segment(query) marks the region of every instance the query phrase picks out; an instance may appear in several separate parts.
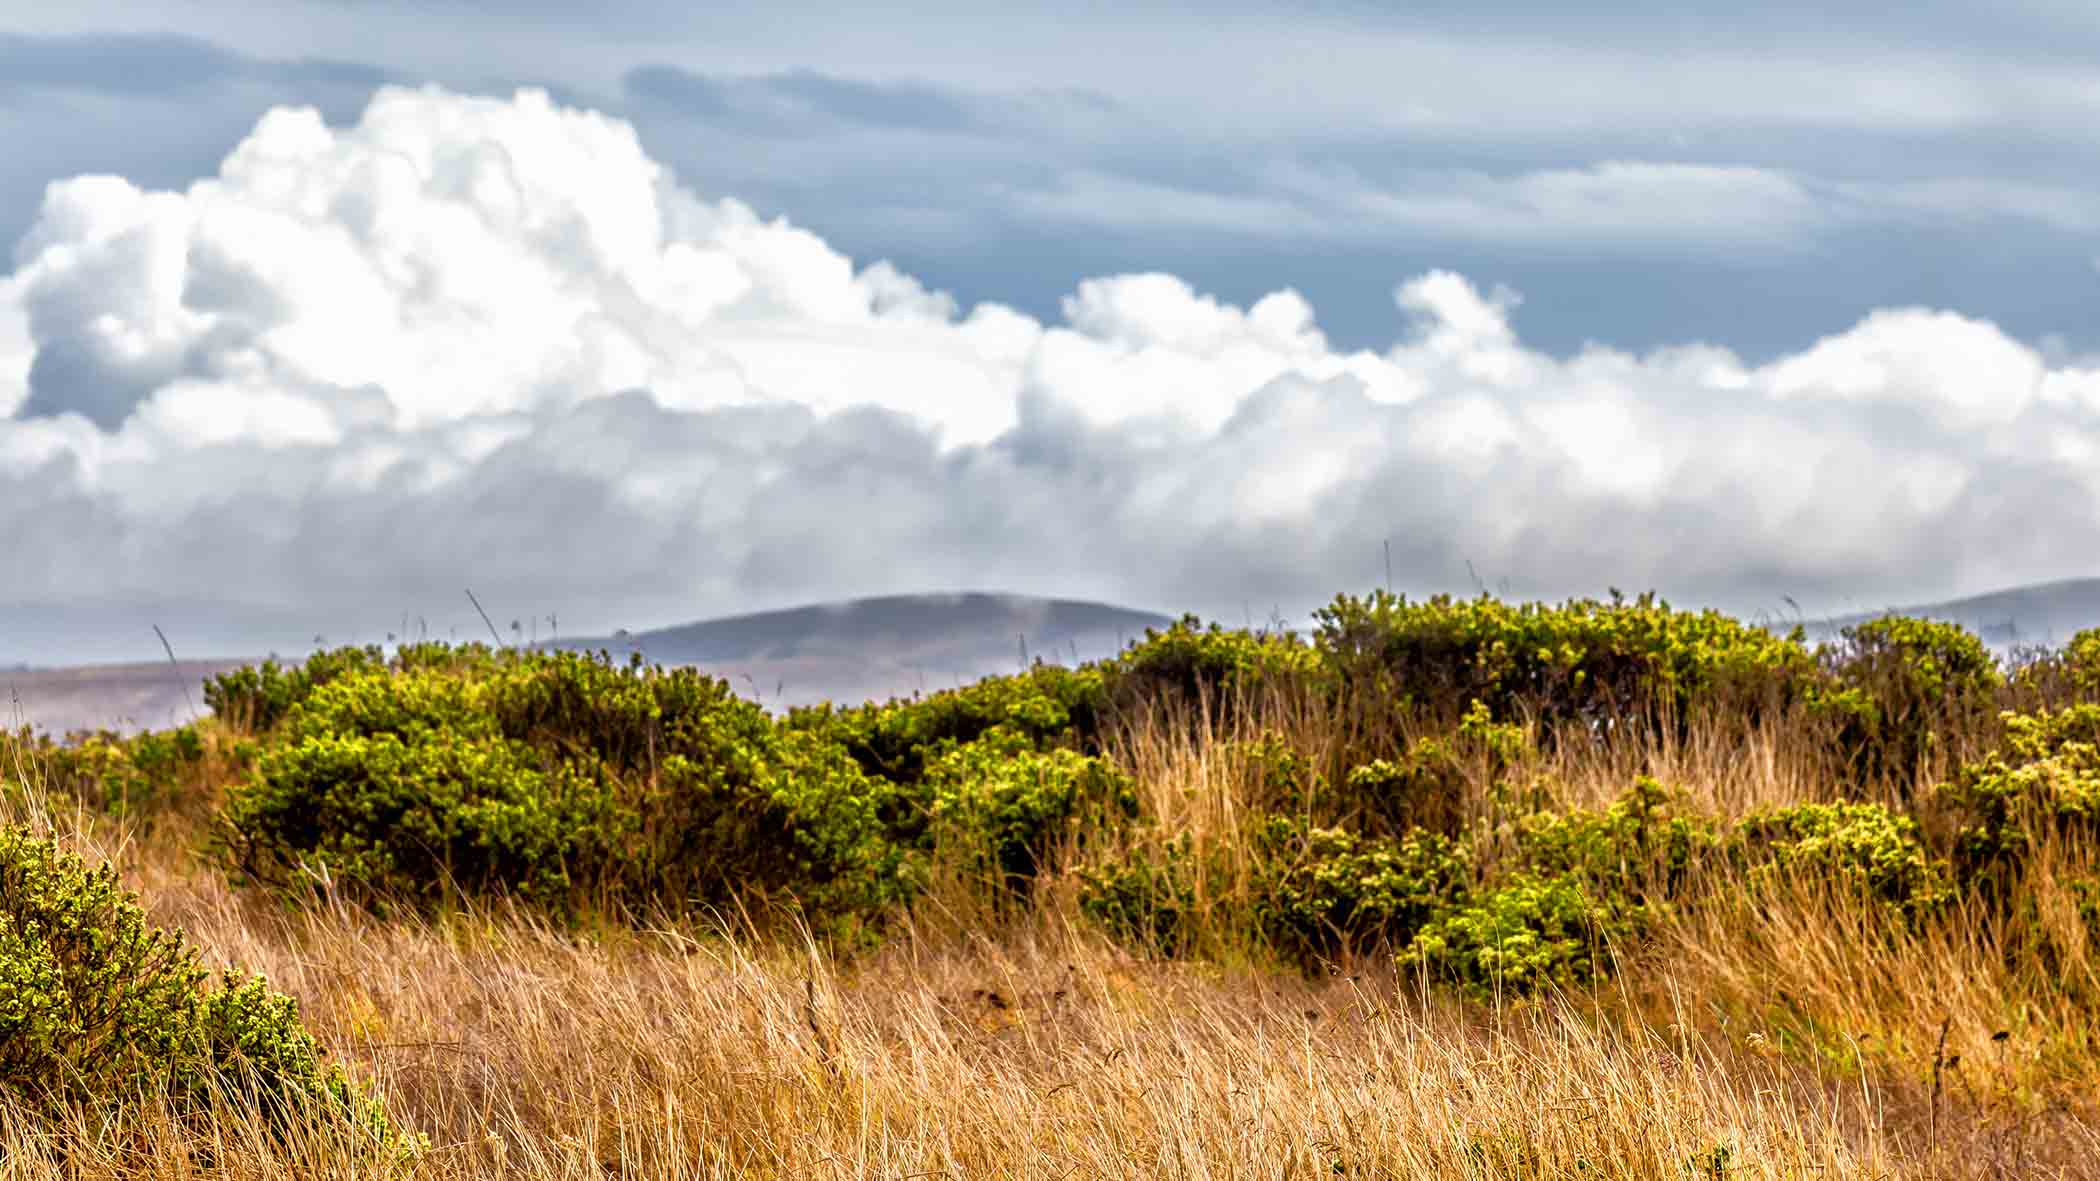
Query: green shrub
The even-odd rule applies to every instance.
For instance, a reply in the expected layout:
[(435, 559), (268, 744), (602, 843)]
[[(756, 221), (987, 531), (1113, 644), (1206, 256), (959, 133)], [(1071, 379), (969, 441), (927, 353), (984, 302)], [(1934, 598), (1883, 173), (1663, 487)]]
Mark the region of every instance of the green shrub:
[(569, 902), (575, 882), (570, 871), (603, 861), (619, 827), (606, 784), (583, 778), (567, 765), (542, 770), (530, 752), (500, 737), (439, 730), (404, 739), (394, 734), (313, 735), (263, 755), (255, 780), (232, 791), (223, 814), (222, 845), (242, 875), (280, 889), (312, 888), (294, 872), (303, 865), (363, 897), (438, 898), (456, 889), (474, 893), (505, 889), (533, 902), (560, 908)]
[(2076, 633), (2063, 650), (2064, 660), (2073, 683), (2080, 692), (2100, 696), (2100, 626)]
[(1241, 697), (1263, 689), (1303, 683), (1320, 667), (1316, 651), (1292, 633), (1227, 629), (1214, 622), (1207, 626), (1191, 614), (1163, 630), (1147, 628), (1144, 638), (1107, 664), (1107, 687), (1111, 700), (1126, 710), (1164, 702), (1207, 704), (1218, 717), (1229, 713)]
[(1571, 987), (1605, 976), (1611, 942), (1634, 934), (1630, 919), (1616, 907), (1595, 897), (1574, 875), (1541, 877), (1522, 872), (1437, 916), (1421, 928), (1401, 954), (1402, 962), (1416, 965), (1480, 998), (1533, 993), (1548, 985)]
[[(1521, 726), (1494, 722), (1484, 702), (1474, 701), (1450, 738), (1417, 738), (1401, 759), (1377, 759), (1353, 768), (1346, 777), (1337, 808), (1344, 823), (1394, 835), (1417, 827), (1456, 836), (1474, 817), (1480, 805), (1506, 802), (1511, 790), (1510, 777), (1528, 753), (1528, 742)], [(1476, 794), (1475, 781), (1483, 788)]]
[(1951, 623), (1900, 616), (1887, 616), (1844, 629), (1838, 642), (1819, 653), (1830, 681), (1812, 696), (1812, 704), (1839, 721), (1838, 746), (1855, 774), (1866, 779), (1887, 778), (1905, 786), (1929, 765), (1930, 756), (1951, 737), (1972, 733), (1997, 710), (1997, 693), (2006, 681), (1994, 657), (1978, 637)]
[(1192, 838), (1184, 834), (1159, 846), (1157, 855), (1141, 845), (1118, 862), (1081, 865), (1077, 870), (1080, 911), (1119, 940), (1150, 953), (1173, 956), (1185, 953), (1193, 938), (1192, 921), (1197, 905), (1196, 881), (1198, 872)]
[(222, 719), (238, 728), (259, 732), (270, 730), (318, 687), (347, 674), (382, 668), (387, 664), (382, 650), (378, 646), (346, 647), (314, 653), (299, 665), (283, 665), (273, 658), (208, 678), (203, 691), (206, 704)]
[(1226, 746), (1228, 764), (1237, 763), (1242, 774), (1240, 799), (1250, 808), (1293, 812), (1310, 806), (1325, 792), (1324, 780), (1313, 766), (1313, 761), (1280, 734), (1266, 731), (1256, 738), (1231, 740)]
[(2000, 746), (1981, 759), (1963, 767), (1955, 780), (1940, 789), (1941, 800), (1954, 810), (1959, 825), (1955, 848), (1955, 870), (1964, 883), (1988, 879), (1994, 888), (2002, 888), (2039, 835), (2051, 833), (2072, 834), (2088, 839), (2100, 834), (2100, 704), (2083, 703), (2058, 710), (2004, 715), (2005, 736)]
[(1469, 786), (1447, 743), (1427, 738), (1418, 740), (1403, 760), (1375, 760), (1352, 769), (1345, 780), (1344, 808), (1347, 819), (1381, 833), (1404, 832), (1414, 828), (1454, 835), (1463, 828), (1468, 809)]
[(587, 901), (627, 906), (715, 906), (756, 898), (793, 899), (821, 910), (878, 907), (907, 890), (911, 871), (902, 853), (884, 843), (883, 812), (899, 812), (893, 787), (869, 777), (835, 745), (811, 734), (779, 734), (760, 708), (735, 696), (724, 682), (687, 670), (616, 668), (603, 656), (505, 653), (453, 666), (426, 652), (417, 664), (346, 673), (314, 688), (286, 715), (249, 779), (228, 792), (216, 847), (237, 875), (301, 894), (324, 878), (367, 902), (437, 903), (453, 892), (508, 893), (562, 914)]
[(1746, 711), (1784, 704), (1813, 671), (1813, 661), (1797, 633), (1779, 637), (1714, 611), (1684, 612), (1646, 594), (1632, 601), (1573, 600), (1561, 605), (1509, 604), (1487, 596), (1465, 601), (1439, 596), (1420, 603), (1376, 591), (1365, 599), (1343, 596), (1319, 612), (1316, 644), (1327, 670), (1350, 689), (1350, 709), (1402, 715), (1413, 712), (1454, 721), (1477, 700), (1498, 717), (1532, 716), (1549, 735), (1593, 740), (1608, 726), (1632, 725), (1648, 731), (1668, 716), (1682, 723), (1697, 706), (1719, 702)]
[(0, 1092), (38, 1111), (74, 1101), (111, 1106), (165, 1089), (185, 1111), (206, 1102), (215, 1078), (256, 1097), (269, 1115), (312, 1114), (347, 1119), (386, 1140), (393, 1136), (379, 1104), (320, 1062), (320, 1050), (298, 1020), (296, 1004), (256, 979), (234, 974), (212, 987), (194, 951), (174, 934), (149, 926), (136, 900), (121, 888), (110, 866), (88, 867), (80, 859), (13, 826), (0, 828)]
[(995, 870), (1008, 883), (1021, 887), (1032, 882), (1047, 865), (1053, 851), (1087, 829), (1126, 823), (1137, 814), (1137, 798), (1130, 778), (1101, 759), (1064, 749), (1037, 751), (1026, 736), (1000, 728), (972, 742), (952, 746), (931, 760), (925, 776), (936, 853), (958, 858), (966, 868)]
[(150, 819), (170, 810), (203, 807), (203, 769), (207, 751), (197, 726), (190, 725), (126, 737), (108, 731), (74, 736), (67, 744), (31, 740), (45, 786), (80, 801), (85, 807), (112, 815)]
[(1731, 847), (1741, 864), (1768, 872), (1792, 874), (1811, 872), (1861, 886), (1880, 899), (1913, 912), (1933, 909), (1953, 897), (1946, 867), (1929, 856), (1920, 839), (1917, 821), (1877, 803), (1803, 804), (1763, 811), (1741, 820), (1732, 834)]
[(1085, 751), (1097, 745), (1105, 699), (1103, 672), (1094, 666), (1076, 670), (1040, 664), (1021, 674), (988, 678), (961, 688), (939, 692), (925, 698), (841, 708), (828, 704), (791, 710), (785, 724), (787, 729), (818, 734), (843, 746), (869, 774), (901, 785), (915, 785), (926, 775), (928, 761), (953, 745), (974, 742), (996, 728), (1025, 739), (1033, 748), (1067, 747)]
[(1651, 908), (1680, 894), (1720, 840), (1712, 820), (1682, 812), (1680, 799), (1653, 778), (1641, 777), (1627, 793), (1602, 811), (1583, 810), (1532, 814), (1516, 828), (1517, 862), (1524, 871), (1549, 877), (1569, 876), (1587, 883), (1629, 915), (1643, 915)]
[(1415, 830), (1400, 838), (1367, 838), (1343, 829), (1311, 827), (1297, 818), (1271, 817), (1255, 827), (1257, 866), (1254, 894), (1255, 918), (1272, 946), (1303, 959), (1383, 945), (1401, 946), (1434, 917), (1469, 895), (1473, 878), (1470, 849), (1439, 833)]

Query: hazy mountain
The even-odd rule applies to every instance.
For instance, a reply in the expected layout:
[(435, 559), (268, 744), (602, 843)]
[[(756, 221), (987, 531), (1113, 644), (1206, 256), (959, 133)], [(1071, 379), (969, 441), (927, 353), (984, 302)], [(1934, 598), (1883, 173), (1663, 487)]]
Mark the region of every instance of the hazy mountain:
[[(851, 703), (949, 687), (1018, 668), (1023, 656), (1063, 664), (1112, 656), (1125, 642), (1172, 621), (1166, 616), (1099, 603), (983, 593), (876, 597), (730, 617), (640, 632), (560, 641), (561, 649), (606, 650), (621, 658), (636, 651), (655, 663), (696, 665), (731, 680), (738, 690), (772, 708), (829, 700)], [(202, 679), (240, 661), (186, 661), (180, 665), (146, 662), (0, 670), (0, 725), (24, 725), (57, 734), (77, 729), (137, 730), (178, 724), (200, 710)]]
[(113, 730), (124, 732), (175, 727), (203, 713), (202, 683), (211, 676), (241, 665), (234, 661), (187, 661), (177, 664), (158, 662), (88, 665), (54, 669), (0, 669), (0, 725), (12, 728), (23, 725), (58, 736), (76, 730)]
[(1888, 613), (1953, 622), (1980, 636), (1994, 648), (2002, 650), (2035, 645), (2058, 647), (2080, 630), (2100, 626), (2100, 578), (2061, 581), (2014, 588), (1938, 603), (1901, 607), (1820, 621), (1806, 625), (1811, 638), (1825, 638), (1844, 626)]
[(1023, 658), (1068, 664), (1110, 656), (1149, 627), (1164, 627), (1172, 621), (1166, 616), (1101, 603), (990, 593), (961, 593), (878, 597), (751, 614), (646, 631), (560, 641), (562, 649), (608, 650), (618, 656), (637, 651), (654, 663), (697, 666), (732, 680), (741, 691), (773, 707), (829, 700), (852, 703), (944, 688), (1020, 668)]

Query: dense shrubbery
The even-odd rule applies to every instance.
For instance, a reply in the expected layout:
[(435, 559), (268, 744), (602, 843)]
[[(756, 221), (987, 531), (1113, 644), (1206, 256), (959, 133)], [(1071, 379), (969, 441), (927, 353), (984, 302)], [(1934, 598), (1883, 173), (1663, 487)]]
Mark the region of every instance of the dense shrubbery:
[(1891, 616), (1844, 629), (1838, 642), (1821, 653), (1828, 680), (1811, 694), (1811, 704), (1840, 722), (1835, 743), (1854, 778), (1889, 780), (1906, 789), (1912, 787), (1939, 743), (1975, 732), (1997, 709), (1996, 693), (2006, 681), (1994, 658), (1977, 637), (1950, 623)]
[(1075, 670), (1041, 664), (1014, 676), (988, 678), (966, 687), (939, 692), (921, 700), (904, 700), (846, 708), (829, 705), (792, 709), (785, 723), (787, 729), (811, 732), (841, 745), (872, 775), (903, 784), (917, 783), (925, 774), (928, 758), (948, 744), (974, 742), (996, 728), (1021, 738), (1037, 749), (1063, 745), (1084, 750), (1097, 744), (1105, 692), (1102, 672), (1097, 667)]
[(108, 732), (77, 735), (67, 744), (24, 737), (17, 740), (37, 764), (45, 786), (98, 812), (150, 821), (166, 813), (193, 811), (203, 804), (206, 745), (198, 727), (190, 725), (166, 731), (124, 736)]
[(1441, 834), (1416, 830), (1401, 838), (1368, 838), (1340, 828), (1312, 828), (1297, 820), (1273, 816), (1256, 829), (1255, 842), (1260, 866), (1253, 907), (1264, 934), (1277, 947), (1300, 958), (1375, 946), (1404, 944), (1414, 933), (1472, 891), (1473, 873), (1469, 847)]
[(1206, 626), (1189, 615), (1166, 629), (1148, 629), (1144, 638), (1106, 665), (1105, 683), (1111, 702), (1128, 713), (1158, 706), (1205, 706), (1222, 718), (1266, 689), (1286, 688), (1318, 677), (1319, 654), (1287, 632), (1228, 630), (1215, 623)]
[(2082, 703), (2059, 710), (2007, 716), (2004, 745), (1963, 768), (1957, 778), (1941, 789), (1942, 799), (1954, 809), (1960, 823), (1954, 852), (1957, 869), (1965, 880), (1982, 879), (2000, 887), (2019, 870), (2025, 855), (2039, 837), (2072, 833), (2089, 841), (2100, 837), (2100, 703)]
[(1185, 833), (1154, 846), (1139, 845), (1122, 858), (1106, 863), (1083, 863), (1077, 867), (1080, 911), (1121, 941), (1149, 953), (1179, 955), (1189, 947), (1198, 906), (1198, 879), (1201, 871), (1191, 838)]
[(215, 714), (237, 727), (258, 730), (270, 729), (317, 688), (345, 674), (385, 667), (386, 659), (379, 647), (346, 647), (317, 652), (298, 665), (283, 665), (273, 658), (256, 665), (243, 667), (208, 679), (204, 690), (205, 701)]
[[(1469, 989), (1510, 993), (1593, 978), (1663, 915), (1745, 879), (1827, 882), (1918, 922), (1965, 894), (2002, 904), (2042, 834), (2100, 831), (2100, 631), (2008, 674), (1975, 637), (1950, 625), (1890, 617), (1859, 624), (1822, 649), (1709, 612), (1680, 612), (1649, 596), (1548, 605), (1339, 596), (1309, 636), (1227, 630), (1185, 619), (1105, 661), (1075, 669), (1044, 665), (920, 699), (796, 710), (776, 721), (710, 676), (594, 657), (434, 645), (326, 652), (297, 667), (270, 664), (214, 679), (206, 695), (247, 740), (218, 762), (245, 769), (217, 815), (217, 853), (239, 876), (299, 895), (326, 884), (377, 905), (503, 893), (562, 916), (588, 909), (797, 909), (821, 928), (865, 931), (903, 913), (936, 881), (988, 888), (998, 907), (1033, 897), (1044, 875), (1069, 867), (1081, 912), (1136, 948), (1175, 955), (1232, 931), (1301, 963), (1383, 948)], [(1712, 743), (1774, 733), (1831, 778), (1821, 799), (1731, 819), (1703, 814), (1639, 770), (1647, 755), (1695, 734)], [(1146, 811), (1124, 759), (1142, 730), (1200, 743), (1235, 786), (1235, 814), (1199, 840)], [(65, 749), (62, 782), (111, 811), (153, 802), (206, 759), (196, 730), (142, 739), (99, 738)], [(1632, 789), (1592, 809), (1558, 804), (1552, 769), (1566, 756), (1627, 767)]]
[(1754, 869), (1817, 874), (1863, 888), (1874, 896), (1909, 911), (1926, 911), (1950, 899), (1951, 889), (1945, 864), (1929, 856), (1921, 840), (1917, 821), (1874, 803), (1806, 804), (1760, 812), (1740, 822), (1734, 835), (1733, 851)]
[(874, 849), (882, 791), (847, 760), (782, 739), (758, 707), (733, 695), (725, 683), (689, 670), (618, 669), (602, 658), (561, 655), (503, 655), (452, 668), (431, 660), (344, 672), (312, 687), (289, 710), (251, 778), (230, 793), (219, 828), (221, 853), (243, 876), (284, 889), (310, 889), (316, 876), (373, 899), (435, 900), (450, 892), (507, 892), (559, 911), (589, 899), (618, 904), (722, 904), (772, 888), (827, 901), (868, 901), (883, 892), (865, 877), (897, 866)]
[(326, 883), (379, 905), (398, 900), (434, 905), (449, 896), (505, 893), (561, 914), (585, 905), (680, 909), (790, 900), (815, 920), (872, 918), (915, 894), (936, 854), (1025, 885), (1074, 834), (1129, 818), (1137, 806), (1127, 777), (1081, 747), (1096, 724), (1100, 674), (1045, 667), (915, 702), (800, 711), (778, 724), (719, 680), (691, 670), (616, 666), (602, 656), (467, 651), (457, 660), (426, 646), (391, 664), (338, 667), (325, 678), (301, 680), (267, 738), (252, 776), (229, 793), (217, 835), (220, 857), (242, 877), (298, 894)]
[(1053, 850), (1088, 830), (1098, 831), (1117, 827), (1135, 816), (1139, 805), (1127, 776), (1100, 759), (1063, 749), (1039, 751), (1021, 734), (995, 729), (974, 742), (953, 745), (932, 761), (925, 778), (937, 850), (954, 849), (965, 868), (993, 870), (1011, 884), (1028, 884), (1047, 866)]
[(1401, 957), (1482, 997), (1529, 994), (1547, 986), (1572, 987), (1607, 974), (1612, 945), (1634, 933), (1633, 920), (1608, 900), (1600, 900), (1573, 874), (1548, 877), (1519, 873), (1442, 912), (1418, 932)]
[(2064, 661), (2069, 671), (2070, 678), (2077, 687), (2088, 693), (2100, 694), (2100, 627), (2078, 632), (2064, 648)]
[(1702, 698), (1716, 698), (1743, 710), (1784, 698), (1813, 668), (1799, 634), (1777, 636), (1716, 612), (1680, 612), (1653, 598), (1572, 601), (1560, 607), (1438, 597), (1420, 603), (1375, 591), (1367, 598), (1340, 597), (1318, 614), (1317, 647), (1330, 674), (1353, 688), (1356, 708), (1414, 711), (1453, 720), (1479, 701), (1497, 717), (1529, 716), (1556, 734), (1571, 728), (1584, 735), (1605, 724), (1645, 725), (1689, 717)]
[(181, 938), (148, 925), (136, 900), (122, 890), (111, 867), (94, 867), (17, 827), (0, 827), (0, 1092), (36, 1111), (74, 1102), (104, 1106), (166, 1093), (185, 1111), (207, 1102), (214, 1086), (230, 1086), (258, 1101), (265, 1113), (347, 1119), (378, 1136), (392, 1137), (380, 1106), (319, 1060), (321, 1052), (299, 1021), (295, 1004), (259, 980), (232, 974), (215, 987)]

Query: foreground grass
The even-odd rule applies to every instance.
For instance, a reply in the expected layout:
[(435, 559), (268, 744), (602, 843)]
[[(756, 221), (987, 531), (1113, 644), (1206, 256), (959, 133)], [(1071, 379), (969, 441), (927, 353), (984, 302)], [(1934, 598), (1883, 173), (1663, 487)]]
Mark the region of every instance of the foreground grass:
[(214, 961), (257, 969), (300, 1001), (309, 1026), (353, 1074), (378, 1085), (397, 1120), (429, 1137), (429, 1151), (407, 1162), (326, 1128), (275, 1131), (228, 1099), (203, 1123), (178, 1124), (147, 1103), (126, 1117), (81, 1110), (61, 1125), (0, 1113), (8, 1177), (1247, 1177), (1354, 1176), (1426, 1178), (2079, 1177), (2100, 1175), (2100, 1122), (2061, 1097), (2091, 1084), (2093, 1062), (2044, 1045), (2077, 1015), (2036, 1013), (2017, 1038), (1991, 1039), (2001, 1020), (1989, 950), (1931, 938), (1889, 942), (1843, 929), (1844, 900), (1777, 892), (1758, 901), (1761, 931), (1714, 920), (1669, 931), (1616, 985), (1501, 1008), (1454, 1000), (1376, 961), (1314, 976), (1135, 959), (1043, 907), (992, 936), (915, 929), (873, 953), (841, 961), (803, 943), (642, 926), (576, 934), (505, 907), (385, 923), (346, 906), (290, 911), (233, 892), (168, 837), (143, 842), (103, 819), (46, 812), (35, 821), (124, 866), (159, 920), (181, 927)]

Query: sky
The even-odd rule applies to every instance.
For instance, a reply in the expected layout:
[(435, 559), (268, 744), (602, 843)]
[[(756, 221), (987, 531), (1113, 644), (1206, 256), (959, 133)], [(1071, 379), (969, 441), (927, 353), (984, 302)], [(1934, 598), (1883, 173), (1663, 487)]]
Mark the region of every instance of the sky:
[(1828, 11), (1822, 5), (1379, 3), (753, 5), (169, 0), (0, 8), (0, 553), (0, 662), (145, 658), (159, 623), (186, 656), (479, 628), (466, 587), (500, 619), (556, 617), (571, 635), (868, 594), (978, 588), (1083, 597), (1228, 620), (1304, 615), (1339, 591), (1495, 592), (1548, 598), (1645, 589), (1742, 613), (1843, 612), (2100, 572), (2100, 8), (2051, 0)]

